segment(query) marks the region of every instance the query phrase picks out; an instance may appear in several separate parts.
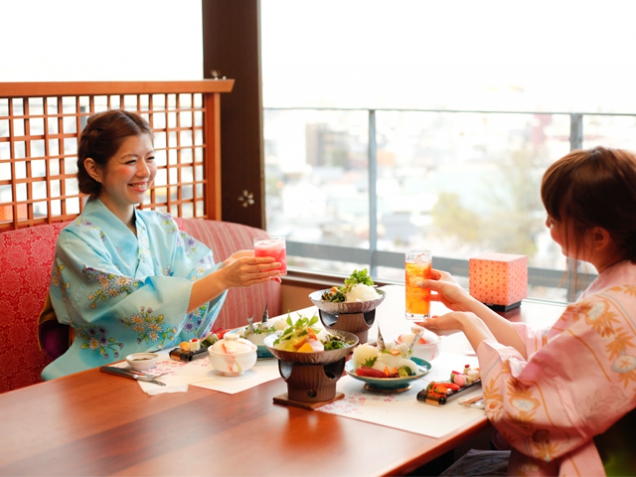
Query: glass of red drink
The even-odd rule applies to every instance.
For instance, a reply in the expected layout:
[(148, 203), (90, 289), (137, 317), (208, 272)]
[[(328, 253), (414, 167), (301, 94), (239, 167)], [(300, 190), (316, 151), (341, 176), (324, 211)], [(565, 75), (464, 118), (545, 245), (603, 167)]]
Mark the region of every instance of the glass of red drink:
[(286, 248), (285, 237), (281, 236), (271, 236), (268, 238), (254, 238), (254, 253), (255, 257), (273, 257), (276, 262), (280, 262), (281, 266), (276, 269), (280, 271), (280, 276), (285, 276), (287, 273)]

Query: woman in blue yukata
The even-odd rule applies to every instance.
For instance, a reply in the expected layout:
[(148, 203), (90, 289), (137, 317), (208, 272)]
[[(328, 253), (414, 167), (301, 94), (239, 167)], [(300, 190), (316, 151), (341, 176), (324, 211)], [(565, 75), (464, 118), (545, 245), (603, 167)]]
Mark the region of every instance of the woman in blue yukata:
[(74, 341), (68, 350), (44, 369), (42, 378), (51, 379), (109, 363), (135, 352), (166, 348), (209, 333), (229, 288), (251, 286), (278, 277), (279, 272), (273, 269), (281, 264), (268, 257), (255, 258), (252, 251), (239, 251), (221, 263), (215, 264), (211, 252), (206, 246), (179, 230), (169, 214), (137, 209), (157, 172), (154, 156), (153, 137), (149, 124), (140, 116), (121, 110), (110, 110), (91, 117), (81, 135), (78, 152), (78, 177), (80, 191), (90, 196), (80, 216), (62, 231), (57, 241), (49, 295), (57, 320), (72, 327), (75, 332)]

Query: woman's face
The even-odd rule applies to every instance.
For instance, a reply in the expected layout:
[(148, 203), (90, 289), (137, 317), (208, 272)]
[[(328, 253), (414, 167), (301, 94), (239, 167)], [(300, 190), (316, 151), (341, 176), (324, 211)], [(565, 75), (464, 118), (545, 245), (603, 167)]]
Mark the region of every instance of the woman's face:
[(131, 136), (125, 139), (118, 151), (109, 160), (105, 168), (99, 171), (100, 181), (102, 187), (99, 198), (110, 210), (117, 214), (117, 211), (128, 212), (137, 204), (141, 203), (146, 192), (154, 180), (157, 170), (154, 158), (154, 150), (150, 136), (146, 133), (138, 136)]

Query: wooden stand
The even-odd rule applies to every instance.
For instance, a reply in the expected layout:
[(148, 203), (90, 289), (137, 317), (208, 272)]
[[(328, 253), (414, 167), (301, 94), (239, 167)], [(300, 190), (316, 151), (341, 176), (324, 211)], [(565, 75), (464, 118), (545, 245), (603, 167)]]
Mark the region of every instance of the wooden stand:
[(359, 340), (359, 345), (368, 342), (368, 331), (372, 326), (375, 320), (375, 309), (372, 310), (364, 313), (332, 314), (319, 310), (319, 314), (322, 324), (329, 329), (345, 331), (355, 334)]
[(297, 401), (290, 399), (287, 393), (282, 394), (274, 397), (273, 401), (275, 404), (291, 406), (302, 408), (308, 410), (314, 410), (320, 407), (330, 403), (344, 398), (344, 393), (337, 392), (334, 398), (330, 400), (326, 401), (314, 402), (305, 402)]
[(279, 372), (287, 384), (288, 390), (287, 396), (289, 401), (308, 403), (324, 403), (333, 400), (336, 395), (336, 384), (342, 375), (345, 366), (346, 358), (344, 357), (337, 361), (329, 364), (307, 364), (295, 363), (279, 360)]

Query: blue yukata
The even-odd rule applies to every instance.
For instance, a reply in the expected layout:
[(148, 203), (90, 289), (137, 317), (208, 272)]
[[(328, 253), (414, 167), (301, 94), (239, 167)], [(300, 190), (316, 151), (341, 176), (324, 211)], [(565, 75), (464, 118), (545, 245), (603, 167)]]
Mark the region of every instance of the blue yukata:
[(61, 232), (57, 241), (50, 288), (50, 300), (59, 322), (74, 327), (75, 337), (69, 350), (46, 367), (41, 375), (45, 379), (51, 379), (117, 361), (132, 353), (175, 347), (182, 341), (203, 337), (210, 331), (225, 299), (227, 292), (188, 314), (187, 310), (194, 281), (218, 269), (210, 249), (179, 229), (170, 215), (152, 211), (134, 210), (137, 236), (98, 199), (88, 200), (81, 215)]

